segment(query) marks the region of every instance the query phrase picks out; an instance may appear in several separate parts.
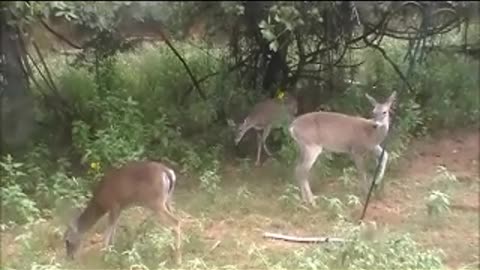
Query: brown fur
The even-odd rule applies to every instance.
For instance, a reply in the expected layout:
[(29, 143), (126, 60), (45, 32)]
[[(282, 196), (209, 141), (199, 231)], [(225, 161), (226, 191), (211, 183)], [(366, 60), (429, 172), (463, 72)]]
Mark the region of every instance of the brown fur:
[(171, 212), (171, 207), (170, 202), (175, 182), (175, 176), (174, 171), (159, 162), (147, 161), (133, 161), (127, 163), (119, 168), (112, 168), (107, 171), (102, 179), (95, 189), (92, 197), (84, 211), (76, 218), (71, 223), (65, 234), (67, 254), (72, 259), (79, 246), (82, 236), (103, 216), (108, 213), (109, 224), (105, 234), (105, 246), (112, 245), (116, 227), (121, 211), (131, 206), (139, 206), (146, 207), (165, 219), (173, 229), (176, 239), (176, 247), (175, 258), (177, 263), (181, 262), (180, 243), (181, 232), (180, 229), (180, 222)]
[(238, 144), (248, 130), (252, 128), (257, 131), (257, 152), (256, 165), (260, 165), (260, 160), (262, 147), (269, 156), (271, 153), (266, 145), (266, 141), (271, 131), (271, 129), (276, 127), (276, 122), (281, 120), (284, 117), (292, 117), (296, 115), (298, 108), (297, 100), (292, 96), (287, 93), (283, 100), (275, 99), (269, 99), (258, 103), (254, 106), (249, 114), (245, 119), (236, 132), (235, 143)]

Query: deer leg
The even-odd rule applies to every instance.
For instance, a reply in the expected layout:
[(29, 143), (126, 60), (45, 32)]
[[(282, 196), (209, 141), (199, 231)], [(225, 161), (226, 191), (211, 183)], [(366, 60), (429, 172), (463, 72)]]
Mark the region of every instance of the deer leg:
[(116, 228), (119, 220), (120, 213), (120, 209), (118, 207), (114, 207), (109, 213), (108, 218), (108, 226), (105, 232), (104, 241), (104, 247), (107, 248), (111, 245), (113, 245), (113, 240), (116, 232)]
[(262, 137), (262, 141), (265, 152), (270, 156), (273, 156), (267, 147), (266, 141), (271, 131), (271, 126), (267, 126), (263, 131)]
[(177, 264), (181, 264), (182, 260), (181, 247), (181, 227), (179, 219), (174, 216), (169, 209), (170, 206), (167, 206), (167, 201), (160, 203), (155, 210), (156, 214), (157, 212), (158, 217), (164, 220), (168, 223), (171, 228), (175, 238), (175, 246), (174, 251), (175, 257), (175, 261)]
[(384, 151), (383, 159), (379, 161), (379, 160), (381, 156), (383, 150), (382, 147), (381, 147), (377, 145), (374, 149), (375, 154), (377, 157), (377, 165), (380, 161), (380, 166), (377, 178), (375, 179), (375, 183), (376, 185), (380, 185), (383, 179), (388, 159), (388, 155), (387, 151)]
[(257, 156), (255, 165), (258, 166), (260, 165), (260, 161), (262, 148), (262, 140), (260, 131), (257, 131)]
[(297, 180), (299, 184), (301, 191), (302, 199), (312, 205), (315, 205), (314, 198), (309, 183), (309, 173), (311, 168), (315, 162), (318, 156), (322, 151), (322, 147), (316, 146), (312, 147), (306, 146), (301, 148), (301, 153), (295, 171)]
[(364, 188), (361, 188), (361, 189), (365, 196), (368, 194), (369, 187), (367, 177), (364, 159), (361, 153), (353, 151), (352, 152), (352, 157), (358, 172), (360, 180), (360, 186)]
[(236, 133), (235, 140), (234, 138), (235, 144), (235, 145), (239, 145), (238, 144), (241, 140), (245, 134), (252, 126), (247, 123), (249, 122), (245, 121), (244, 122), (239, 128)]

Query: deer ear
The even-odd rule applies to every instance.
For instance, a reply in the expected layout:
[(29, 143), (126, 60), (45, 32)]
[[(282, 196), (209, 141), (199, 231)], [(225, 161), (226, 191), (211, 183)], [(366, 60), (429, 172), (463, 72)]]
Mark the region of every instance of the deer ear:
[(373, 106), (377, 105), (378, 104), (376, 100), (367, 93), (365, 95), (366, 97)]
[(393, 104), (393, 103), (396, 99), (397, 93), (398, 92), (394, 91), (387, 100), (387, 102), (389, 105)]

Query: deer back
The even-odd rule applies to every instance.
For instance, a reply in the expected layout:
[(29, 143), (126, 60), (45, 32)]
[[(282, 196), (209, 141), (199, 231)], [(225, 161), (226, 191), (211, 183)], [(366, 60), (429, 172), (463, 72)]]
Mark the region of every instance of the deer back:
[[(94, 197), (98, 204), (106, 209), (110, 209), (118, 206), (122, 208), (133, 204), (148, 205), (155, 203), (161, 196), (168, 196), (172, 189), (175, 183), (175, 176), (174, 171), (159, 162), (145, 161), (135, 161), (127, 164), (119, 168), (115, 168), (108, 171), (100, 184), (94, 193)], [(166, 177), (170, 180), (165, 182)]]
[(331, 151), (338, 152), (345, 152), (354, 147), (359, 147), (368, 148), (377, 144), (379, 140), (375, 135), (378, 131), (375, 122), (364, 118), (346, 115), (338, 113), (319, 111), (305, 114), (295, 119), (292, 123), (290, 129), (294, 138), (305, 145), (317, 145), (322, 146)]
[(294, 116), (297, 112), (297, 104), (296, 99), (291, 96), (287, 95), (284, 99), (280, 100), (275, 98), (266, 100), (258, 103), (253, 107), (251, 111), (246, 120), (254, 125), (263, 127), (282, 120), (286, 117), (290, 117)]

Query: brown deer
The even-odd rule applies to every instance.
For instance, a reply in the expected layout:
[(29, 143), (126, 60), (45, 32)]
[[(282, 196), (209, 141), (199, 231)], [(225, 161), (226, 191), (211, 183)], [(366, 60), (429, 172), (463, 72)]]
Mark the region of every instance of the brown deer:
[(280, 126), (285, 119), (289, 121), (297, 114), (298, 106), (296, 99), (291, 95), (285, 92), (285, 96), (281, 99), (277, 98), (267, 99), (256, 104), (252, 109), (241, 125), (240, 124), (237, 128), (233, 121), (229, 121), (229, 125), (236, 128), (235, 145), (239, 143), (247, 131), (254, 127), (257, 133), (257, 149), (256, 166), (260, 165), (260, 162), (262, 147), (269, 157), (272, 155), (267, 146), (266, 141), (272, 129)]
[[(383, 150), (380, 145), (386, 136), (389, 130), (390, 113), (391, 106), (397, 96), (395, 90), (385, 103), (379, 103), (373, 98), (366, 93), (366, 97), (374, 107), (372, 113), (374, 119), (367, 119), (360, 117), (352, 116), (334, 112), (326, 112), (320, 111), (308, 113), (297, 117), (290, 125), (289, 130), (292, 137), (299, 147), (300, 155), (295, 170), (295, 174), (301, 191), (302, 199), (310, 204), (315, 205), (314, 198), (310, 188), (308, 177), (311, 168), (323, 149), (336, 153), (349, 153), (354, 162), (361, 179), (364, 183), (363, 192), (368, 192), (368, 186), (364, 158), (364, 154), (368, 152), (373, 152), (379, 158)], [(380, 169), (375, 184), (379, 185), (383, 178), (388, 157), (388, 154), (385, 150), (383, 158), (380, 162)]]
[(181, 236), (180, 221), (172, 213), (171, 201), (176, 179), (174, 171), (161, 163), (150, 161), (132, 161), (119, 168), (115, 168), (108, 170), (94, 191), (93, 196), (86, 207), (81, 214), (72, 221), (65, 233), (64, 237), (66, 248), (67, 257), (73, 259), (80, 245), (83, 235), (103, 216), (108, 212), (108, 225), (105, 232), (104, 245), (107, 247), (112, 244), (117, 225), (121, 211), (132, 206), (140, 206), (152, 210), (159, 218), (162, 217), (169, 223), (173, 230), (175, 237), (175, 259), (176, 263), (181, 263), (181, 251), (180, 253)]

